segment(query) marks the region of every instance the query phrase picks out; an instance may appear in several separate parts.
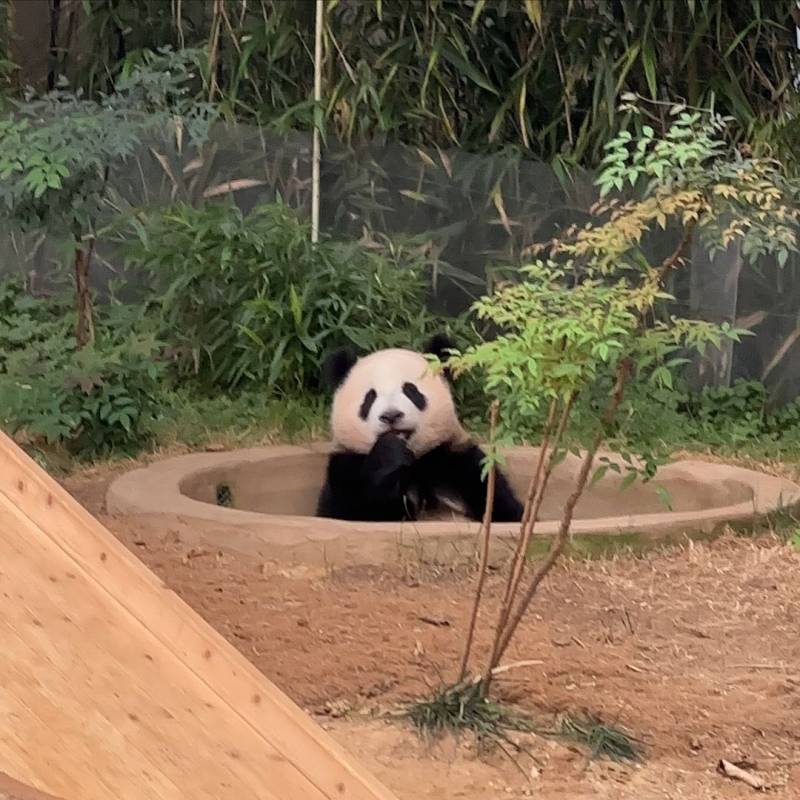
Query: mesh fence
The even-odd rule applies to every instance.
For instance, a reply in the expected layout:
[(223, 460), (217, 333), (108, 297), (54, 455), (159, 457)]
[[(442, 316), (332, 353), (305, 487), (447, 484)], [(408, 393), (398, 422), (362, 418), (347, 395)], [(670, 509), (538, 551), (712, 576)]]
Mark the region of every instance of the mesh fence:
[[(486, 290), (497, 270), (525, 262), (531, 245), (549, 239), (568, 226), (587, 222), (597, 196), (590, 173), (561, 170), (505, 152), (489, 156), (376, 141), (355, 150), (327, 141), (323, 150), (320, 215), (322, 231), (335, 236), (362, 239), (412, 237), (425, 251), (432, 265), (432, 308), (443, 313), (457, 313)], [(690, 268), (675, 276), (676, 313), (749, 328), (753, 334), (742, 342), (694, 361), (689, 374), (695, 385), (727, 385), (739, 378), (763, 380), (774, 403), (780, 404), (800, 395), (800, 259), (791, 258), (783, 268), (766, 257), (754, 266), (745, 263), (736, 247), (711, 259), (697, 247), (690, 253)], [(300, 133), (279, 135), (251, 127), (217, 124), (202, 147), (189, 146), (181, 137), (158, 138), (144, 144), (134, 156), (111, 172), (111, 199), (119, 208), (164, 205), (178, 201), (197, 204), (230, 195), (245, 213), (258, 203), (279, 198), (306, 216), (311, 214), (311, 137)], [(23, 273), (33, 289), (45, 288), (69, 261), (70, 240), (55, 233), (25, 233), (8, 229), (0, 240), (0, 274)], [(100, 240), (92, 280), (102, 299), (112, 279), (121, 284), (121, 293), (142, 281), (142, 276), (124, 269), (114, 247)], [(653, 236), (647, 243), (648, 257), (659, 260), (676, 248), (676, 235), (668, 231)]]

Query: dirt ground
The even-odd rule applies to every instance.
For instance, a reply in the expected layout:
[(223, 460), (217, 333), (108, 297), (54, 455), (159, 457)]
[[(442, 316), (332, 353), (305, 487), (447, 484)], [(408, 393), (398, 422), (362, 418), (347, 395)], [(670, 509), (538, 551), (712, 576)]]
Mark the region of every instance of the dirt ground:
[[(730, 537), (638, 557), (561, 564), (546, 583), (506, 660), (537, 662), (508, 672), (497, 682), (499, 694), (549, 721), (558, 711), (591, 712), (630, 731), (646, 743), (646, 761), (638, 767), (589, 760), (583, 749), (537, 736), (524, 740), (529, 754), (514, 764), (500, 752), (477, 754), (473, 741), (424, 743), (403, 722), (384, 713), (455, 676), (472, 593), (472, 577), (413, 565), (389, 569), (355, 569), (331, 573), (298, 568), (284, 571), (242, 554), (189, 546), (180, 525), (167, 526), (104, 515), (103, 498), (111, 471), (89, 470), (63, 483), (157, 574), (285, 692), (311, 713), (403, 800), (451, 798), (490, 800), (494, 798), (684, 800), (751, 797), (754, 789), (716, 773), (718, 760), (743, 761), (769, 784), (772, 798), (800, 798), (800, 553), (767, 535), (758, 539)], [(502, 578), (494, 575), (489, 582), (484, 620), (493, 621)], [(479, 654), (489, 642), (478, 634)]]

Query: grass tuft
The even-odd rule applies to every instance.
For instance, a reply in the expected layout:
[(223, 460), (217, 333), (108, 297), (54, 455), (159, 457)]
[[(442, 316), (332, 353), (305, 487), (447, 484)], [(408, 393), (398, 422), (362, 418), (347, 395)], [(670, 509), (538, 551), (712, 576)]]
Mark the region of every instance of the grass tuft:
[(618, 762), (640, 762), (643, 757), (643, 748), (640, 742), (624, 730), (613, 725), (607, 724), (592, 716), (577, 716), (566, 714), (561, 717), (557, 728), (551, 735), (579, 743), (589, 748), (592, 758), (605, 758)]
[(467, 732), (473, 733), (480, 741), (496, 744), (508, 755), (505, 744), (520, 752), (521, 746), (509, 738), (509, 732), (532, 733), (573, 742), (588, 748), (592, 758), (604, 758), (619, 762), (641, 762), (644, 752), (641, 742), (619, 727), (605, 723), (593, 716), (561, 715), (554, 729), (545, 729), (538, 725), (527, 715), (483, 696), (480, 682), (445, 687), (436, 691), (432, 698), (412, 704), (406, 714), (419, 732), (435, 736), (447, 733), (457, 734)]
[(467, 731), (474, 733), (478, 738), (507, 740), (506, 731), (522, 731), (531, 732), (533, 728), (531, 722), (522, 715), (511, 710), (501, 704), (483, 697), (481, 683), (470, 683), (446, 687), (437, 691), (430, 700), (420, 701), (410, 706), (408, 710), (408, 717), (419, 731), (436, 735), (448, 732), (457, 733)]

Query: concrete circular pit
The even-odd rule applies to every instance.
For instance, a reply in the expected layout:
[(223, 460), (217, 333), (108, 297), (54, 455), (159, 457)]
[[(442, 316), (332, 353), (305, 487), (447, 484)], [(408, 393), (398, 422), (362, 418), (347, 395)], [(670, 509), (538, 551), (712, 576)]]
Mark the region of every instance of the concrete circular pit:
[[(318, 518), (314, 514), (317, 496), (323, 480), (329, 445), (263, 447), (219, 453), (202, 452), (165, 459), (121, 476), (109, 486), (106, 501), (108, 513), (170, 516), (193, 522), (189, 529), (208, 544), (226, 546), (260, 554), (273, 560), (332, 565), (388, 563), (410, 548), (418, 559), (448, 559), (471, 548), (480, 525), (450, 512), (449, 517), (402, 523), (360, 523)], [(663, 466), (653, 481), (621, 489), (622, 476), (612, 471), (587, 489), (576, 510), (571, 532), (579, 537), (626, 535), (656, 540), (685, 533), (709, 533), (724, 523), (741, 522), (800, 503), (800, 486), (785, 479), (731, 465), (685, 460)], [(564, 499), (571, 488), (580, 460), (571, 454), (554, 469), (536, 531), (542, 537), (555, 533)], [(523, 498), (538, 452), (536, 448), (520, 447), (506, 451), (507, 472), (518, 493)], [(518, 533), (518, 524), (493, 525), (494, 540), (497, 545)], [(672, 510), (666, 509), (659, 487), (667, 490)]]

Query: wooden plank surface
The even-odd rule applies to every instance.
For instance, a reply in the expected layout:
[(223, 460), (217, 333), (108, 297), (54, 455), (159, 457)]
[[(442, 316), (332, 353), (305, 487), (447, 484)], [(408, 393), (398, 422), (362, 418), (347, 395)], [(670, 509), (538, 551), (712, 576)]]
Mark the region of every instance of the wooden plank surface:
[(17, 779), (61, 797), (88, 800), (169, 798), (262, 800), (394, 800), (393, 796), (349, 757), (330, 737), (171, 591), (7, 437), (0, 432), (0, 769)]
[(0, 800), (60, 800), (60, 799), (27, 786), (16, 780), (4, 773), (0, 772)]

